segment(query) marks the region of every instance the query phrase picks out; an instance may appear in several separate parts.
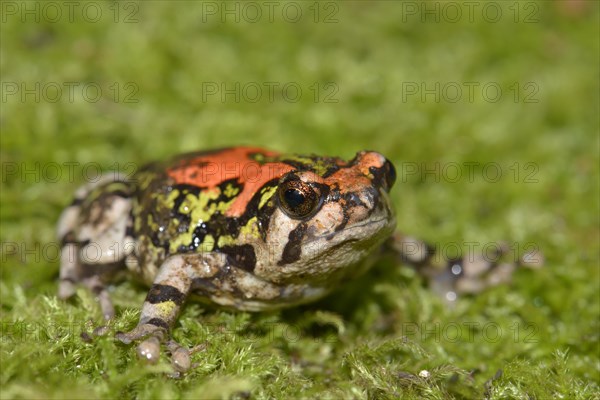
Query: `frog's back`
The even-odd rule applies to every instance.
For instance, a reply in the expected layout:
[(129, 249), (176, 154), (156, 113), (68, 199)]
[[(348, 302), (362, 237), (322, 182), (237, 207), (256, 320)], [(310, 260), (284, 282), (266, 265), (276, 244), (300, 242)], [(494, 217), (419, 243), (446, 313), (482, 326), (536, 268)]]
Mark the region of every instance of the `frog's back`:
[(137, 262), (130, 267), (148, 282), (152, 281), (163, 261), (168, 257), (176, 254), (218, 252), (227, 254), (243, 269), (253, 272), (257, 263), (256, 257), (257, 247), (264, 245), (267, 240), (271, 216), (277, 207), (274, 195), (282, 177), (292, 171), (310, 171), (319, 176), (329, 176), (349, 163), (337, 158), (313, 156), (283, 155), (272, 151), (251, 147), (236, 147), (209, 151), (183, 154), (163, 163), (150, 164), (140, 170), (136, 177), (138, 187), (132, 211), (134, 235), (137, 239)]

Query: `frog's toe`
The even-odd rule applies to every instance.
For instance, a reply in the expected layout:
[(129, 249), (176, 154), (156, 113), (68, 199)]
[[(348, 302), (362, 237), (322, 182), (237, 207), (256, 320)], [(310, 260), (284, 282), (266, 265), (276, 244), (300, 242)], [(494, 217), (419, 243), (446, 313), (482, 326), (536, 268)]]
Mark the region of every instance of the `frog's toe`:
[(171, 354), (171, 363), (174, 369), (178, 372), (185, 372), (189, 370), (191, 366), (191, 360), (190, 356), (191, 354), (190, 350), (185, 347), (183, 347), (176, 342), (172, 340), (167, 342), (167, 347)]
[(95, 328), (89, 333), (86, 331), (81, 332), (80, 336), (84, 342), (89, 343), (93, 342), (95, 338), (104, 336), (110, 331), (110, 327), (107, 325), (102, 325)]
[(156, 336), (152, 336), (145, 340), (137, 346), (137, 353), (139, 358), (144, 360), (152, 364), (157, 363), (160, 355), (160, 339)]
[(104, 336), (110, 331), (110, 327), (107, 325), (102, 325), (97, 327), (92, 331), (93, 336), (97, 337)]

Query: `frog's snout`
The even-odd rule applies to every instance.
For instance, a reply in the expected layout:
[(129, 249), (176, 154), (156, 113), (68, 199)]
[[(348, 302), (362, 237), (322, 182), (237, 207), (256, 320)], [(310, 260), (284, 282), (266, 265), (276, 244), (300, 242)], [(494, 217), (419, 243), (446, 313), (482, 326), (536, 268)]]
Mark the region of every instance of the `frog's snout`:
[(396, 170), (394, 166), (386, 157), (379, 153), (374, 151), (363, 151), (357, 153), (353, 161), (360, 165), (360, 169), (363, 174), (371, 178), (374, 186), (379, 187), (388, 192), (392, 189), (397, 177)]

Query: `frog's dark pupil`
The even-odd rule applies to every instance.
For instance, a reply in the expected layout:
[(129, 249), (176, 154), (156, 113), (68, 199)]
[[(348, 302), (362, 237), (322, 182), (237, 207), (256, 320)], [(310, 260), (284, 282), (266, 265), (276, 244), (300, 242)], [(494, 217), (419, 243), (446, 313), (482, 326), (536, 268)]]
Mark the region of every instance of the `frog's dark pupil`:
[(293, 209), (299, 207), (304, 203), (306, 199), (303, 193), (296, 189), (287, 189), (284, 193), (284, 198), (287, 204)]

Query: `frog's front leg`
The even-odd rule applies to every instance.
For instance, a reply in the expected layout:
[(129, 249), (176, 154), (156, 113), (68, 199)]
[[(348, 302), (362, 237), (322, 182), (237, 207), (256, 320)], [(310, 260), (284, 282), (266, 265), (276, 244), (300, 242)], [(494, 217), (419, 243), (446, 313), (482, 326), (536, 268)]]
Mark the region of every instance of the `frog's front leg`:
[(228, 264), (227, 255), (220, 253), (201, 253), (197, 254), (187, 254), (171, 256), (162, 264), (143, 305), (138, 325), (132, 330), (126, 333), (118, 332), (116, 338), (126, 344), (143, 339), (146, 339), (138, 345), (137, 350), (140, 357), (152, 362), (156, 362), (159, 356), (161, 343), (165, 342), (171, 356), (173, 366), (179, 371), (184, 371), (190, 368), (190, 354), (188, 350), (169, 338), (169, 330), (173, 326), (186, 299), (192, 290), (195, 279), (203, 279), (211, 277), (225, 269)]

